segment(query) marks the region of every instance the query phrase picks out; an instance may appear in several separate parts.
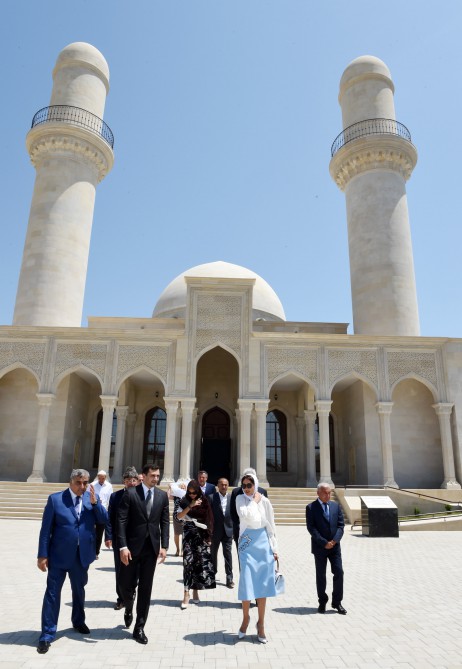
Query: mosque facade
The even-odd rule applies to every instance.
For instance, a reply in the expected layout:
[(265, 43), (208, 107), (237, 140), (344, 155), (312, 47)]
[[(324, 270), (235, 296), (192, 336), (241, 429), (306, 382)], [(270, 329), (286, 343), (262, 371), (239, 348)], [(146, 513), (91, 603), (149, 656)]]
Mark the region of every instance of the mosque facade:
[(347, 334), (347, 323), (287, 322), (281, 301), (266, 281), (249, 269), (221, 261), (193, 267), (174, 279), (160, 295), (151, 318), (89, 318), (88, 327), (80, 327), (96, 186), (110, 171), (114, 161), (112, 132), (103, 120), (110, 71), (102, 54), (90, 44), (73, 43), (60, 52), (54, 70), (50, 105), (36, 113), (26, 141), (36, 177), (12, 326), (0, 326), (0, 451), (2, 455), (2, 478), (35, 482), (66, 480), (72, 467), (108, 470), (117, 483), (126, 464), (160, 463), (164, 482), (193, 476), (199, 468), (208, 470), (210, 481), (224, 475), (234, 484), (244, 467), (254, 466), (263, 485), (312, 487), (321, 480), (337, 485), (385, 485), (407, 489), (459, 489), (462, 476), (462, 339), (420, 337), (406, 186), (418, 157), (408, 129), (395, 119), (393, 82), (386, 64), (372, 56), (359, 57), (347, 66), (339, 86), (344, 129), (333, 143), (330, 174), (346, 198), (354, 335)]

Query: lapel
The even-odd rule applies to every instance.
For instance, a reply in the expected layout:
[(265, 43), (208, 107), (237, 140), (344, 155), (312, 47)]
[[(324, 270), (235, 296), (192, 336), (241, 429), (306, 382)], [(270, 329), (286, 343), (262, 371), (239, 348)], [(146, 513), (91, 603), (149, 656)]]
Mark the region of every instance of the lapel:
[(144, 493), (143, 485), (141, 484), (135, 488), (139, 501), (140, 508), (145, 518), (147, 518), (146, 504), (145, 500)]
[(77, 515), (73, 501), (72, 496), (69, 489), (66, 489), (63, 493), (62, 498), (63, 504), (68, 508), (69, 508), (75, 518), (76, 520), (77, 518), (78, 520)]
[(225, 513), (225, 517), (228, 516), (229, 516), (230, 510), (230, 503), (231, 497), (230, 493), (227, 493), (227, 500)]

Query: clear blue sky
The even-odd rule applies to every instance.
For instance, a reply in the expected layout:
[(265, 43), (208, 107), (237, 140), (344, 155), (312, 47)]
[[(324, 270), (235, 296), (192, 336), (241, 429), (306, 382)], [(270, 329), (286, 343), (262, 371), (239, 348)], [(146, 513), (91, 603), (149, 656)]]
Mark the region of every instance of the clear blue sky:
[(3, 0), (0, 33), (3, 50), (0, 144), (2, 247), (0, 270), (0, 324), (11, 324), (35, 173), (24, 146), (33, 113), (49, 103), (54, 63), (61, 48), (74, 41), (89, 41), (105, 55), (111, 71), (111, 86), (104, 117), (116, 136), (114, 169), (98, 187), (82, 324), (91, 316), (149, 317), (161, 292), (176, 275), (195, 265), (220, 259), (250, 268), (267, 280), (281, 298), (288, 320), (352, 322), (345, 200), (329, 176), (330, 145), (341, 129), (341, 115), (337, 100), (339, 78), (347, 64), (358, 55), (373, 54), (387, 62), (394, 80), (397, 118), (409, 128), (419, 153), (419, 162), (407, 186), (422, 335), (462, 337), (460, 176), (462, 87), (462, 2), (374, 1), (240, 0), (55, 1)]

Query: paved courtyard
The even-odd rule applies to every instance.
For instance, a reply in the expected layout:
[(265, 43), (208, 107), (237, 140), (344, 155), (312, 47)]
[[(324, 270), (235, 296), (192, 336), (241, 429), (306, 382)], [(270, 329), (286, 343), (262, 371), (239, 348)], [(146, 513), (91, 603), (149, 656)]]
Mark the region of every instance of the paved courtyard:
[[(223, 563), (220, 559), (217, 589), (203, 594), (204, 601), (181, 612), (179, 606), (182, 590), (182, 562), (172, 554), (172, 540), (166, 564), (158, 567), (155, 578), (150, 615), (145, 631), (149, 639), (147, 647), (138, 645), (123, 626), (123, 611), (114, 611), (112, 607), (115, 598), (111, 551), (105, 550), (90, 569), (86, 608), (91, 637), (83, 637), (73, 631), (70, 621), (70, 590), (68, 580), (64, 587), (57, 639), (45, 656), (39, 656), (36, 651), (40, 622), (40, 612), (46, 577), (35, 566), (39, 521), (0, 520), (2, 540), (0, 582), (0, 669), (23, 667), (130, 667), (134, 669), (182, 668), (317, 667), (379, 668), (462, 668), (462, 532), (402, 532), (400, 539), (370, 539), (347, 530), (342, 543), (345, 573), (345, 606), (349, 614), (342, 617), (331, 609), (323, 616), (317, 613), (313, 559), (309, 552), (308, 534), (303, 527), (279, 526), (278, 531), (281, 561), (287, 584), (286, 595), (268, 601), (266, 628), (269, 643), (261, 646), (253, 634), (238, 642), (237, 633), (241, 618), (235, 591), (225, 588)], [(251, 609), (252, 627), (256, 621), (256, 609)]]

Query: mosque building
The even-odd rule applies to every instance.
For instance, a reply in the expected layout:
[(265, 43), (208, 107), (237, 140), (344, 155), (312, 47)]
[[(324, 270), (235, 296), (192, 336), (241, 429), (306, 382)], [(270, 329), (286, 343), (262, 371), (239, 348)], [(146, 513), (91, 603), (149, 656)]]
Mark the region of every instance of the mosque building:
[(81, 327), (84, 295), (96, 186), (113, 168), (113, 134), (103, 119), (110, 72), (102, 53), (87, 43), (73, 43), (60, 52), (53, 73), (53, 88), (49, 106), (36, 112), (26, 142), (36, 176), (12, 325), (0, 327), (0, 446), (3, 479), (36, 481), (66, 481), (72, 467), (108, 470), (117, 483), (126, 464), (160, 463), (164, 483), (206, 469), (212, 482), (222, 475), (235, 482), (245, 467), (254, 466), (263, 485), (312, 487), (321, 479), (339, 486), (380, 484), (407, 489), (459, 489), (462, 478), (462, 339), (420, 337), (406, 186), (418, 157), (409, 132), (395, 117), (393, 83), (387, 66), (376, 57), (364, 56), (351, 61), (341, 78), (339, 96), (344, 128), (333, 143), (330, 173), (346, 200), (354, 333), (348, 336), (346, 323), (287, 322), (281, 301), (266, 281), (250, 269), (219, 261), (193, 267), (172, 280), (159, 297), (151, 318), (89, 318), (88, 327)]

